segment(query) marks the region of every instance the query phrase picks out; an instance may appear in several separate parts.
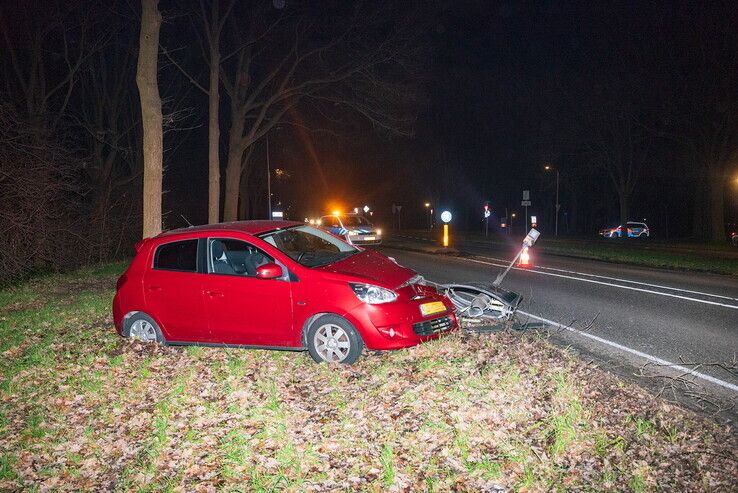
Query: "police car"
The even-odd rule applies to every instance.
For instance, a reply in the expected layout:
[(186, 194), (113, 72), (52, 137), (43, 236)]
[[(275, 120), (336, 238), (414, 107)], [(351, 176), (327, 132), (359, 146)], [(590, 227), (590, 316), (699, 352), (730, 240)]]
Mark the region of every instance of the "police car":
[(322, 227), (334, 234), (343, 237), (350, 243), (358, 245), (371, 244), (380, 244), (382, 239), (382, 233), (381, 229), (375, 228), (362, 214), (350, 214), (332, 215), (327, 215), (320, 218)]

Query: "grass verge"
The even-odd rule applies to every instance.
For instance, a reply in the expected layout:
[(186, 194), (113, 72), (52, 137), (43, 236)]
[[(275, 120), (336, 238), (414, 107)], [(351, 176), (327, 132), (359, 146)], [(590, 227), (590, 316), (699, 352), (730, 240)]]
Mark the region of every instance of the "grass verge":
[(213, 488), (229, 491), (324, 490), (400, 491), (472, 491), (502, 489), (517, 491), (732, 491), (738, 470), (734, 452), (738, 445), (734, 430), (659, 400), (639, 388), (579, 361), (575, 356), (548, 343), (543, 336), (506, 333), (478, 336), (456, 335), (408, 350), (366, 355), (353, 367), (316, 365), (304, 353), (164, 347), (119, 339), (112, 326), (110, 308), (115, 276), (123, 267), (115, 265), (36, 280), (0, 293), (0, 490), (46, 490), (184, 491)]

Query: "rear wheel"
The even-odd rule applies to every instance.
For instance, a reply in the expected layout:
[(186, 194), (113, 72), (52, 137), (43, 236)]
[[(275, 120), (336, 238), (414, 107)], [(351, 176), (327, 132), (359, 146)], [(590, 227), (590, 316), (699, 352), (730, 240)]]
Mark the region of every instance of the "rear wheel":
[(307, 335), (307, 344), (310, 355), (317, 362), (352, 364), (360, 357), (364, 347), (363, 340), (352, 324), (345, 319), (336, 315), (324, 315), (315, 320), (309, 327)]
[(126, 322), (124, 334), (127, 337), (135, 338), (145, 342), (157, 342), (165, 345), (166, 341), (157, 323), (149, 316), (142, 312), (136, 312), (130, 316)]

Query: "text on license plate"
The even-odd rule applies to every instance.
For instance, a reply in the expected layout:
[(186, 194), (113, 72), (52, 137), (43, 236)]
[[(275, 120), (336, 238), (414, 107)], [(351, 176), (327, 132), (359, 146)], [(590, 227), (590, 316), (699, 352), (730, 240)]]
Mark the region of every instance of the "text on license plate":
[(437, 313), (444, 312), (446, 311), (446, 307), (440, 300), (435, 302), (425, 303), (420, 305), (420, 310), (422, 315), (426, 316)]

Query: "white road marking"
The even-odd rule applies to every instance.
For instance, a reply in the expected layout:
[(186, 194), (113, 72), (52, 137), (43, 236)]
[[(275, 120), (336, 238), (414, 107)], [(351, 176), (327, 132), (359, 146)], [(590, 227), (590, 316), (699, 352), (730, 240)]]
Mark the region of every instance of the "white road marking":
[[(686, 375), (690, 375), (738, 393), (738, 385), (733, 384), (695, 370), (631, 348), (607, 339), (574, 328), (518, 309), (516, 313), (577, 334), (584, 337), (650, 361), (664, 367), (672, 368)], [(571, 276), (528, 269), (513, 268), (517, 270), (532, 272), (539, 274), (565, 278), (626, 289), (682, 299), (702, 303), (738, 309), (737, 305), (732, 305), (667, 293), (603, 282), (590, 279), (583, 279)], [(736, 299), (712, 294), (666, 287), (662, 288), (721, 298)], [(507, 267), (507, 265), (467, 258), (462, 260), (499, 267)], [(613, 280), (618, 280), (626, 282), (654, 287), (662, 287), (657, 285), (651, 285), (634, 281), (622, 280), (615, 278), (607, 278)], [(558, 269), (548, 269), (602, 278), (606, 276), (599, 276)]]
[(696, 377), (723, 387), (738, 393), (738, 385), (733, 384), (694, 370), (642, 352), (598, 336), (582, 331), (573, 328), (542, 317), (518, 310), (517, 313), (554, 326), (563, 329), (576, 333), (582, 336), (631, 354), (635, 355), (662, 366), (672, 368), (685, 374), (692, 375)]
[[(524, 270), (534, 272), (538, 269), (543, 269), (552, 271), (603, 279), (631, 284), (679, 292), (694, 294), (714, 298), (718, 298), (733, 301), (738, 301), (738, 298), (721, 295), (699, 291), (691, 290), (669, 286), (649, 283), (620, 278), (605, 276), (594, 274), (568, 270), (541, 266), (537, 266), (536, 268)], [(503, 259), (492, 257), (484, 257), (501, 262), (505, 262), (505, 259)]]
[[(626, 283), (636, 285), (644, 286), (672, 291), (693, 294), (713, 298), (723, 299), (731, 301), (738, 301), (738, 298), (710, 293), (699, 291), (643, 282), (620, 278), (599, 275), (563, 269), (542, 266), (538, 266), (533, 269), (523, 269), (530, 272), (541, 272), (536, 269), (542, 269), (569, 274), (578, 275)], [(500, 258), (484, 256), (485, 258), (504, 263), (509, 261)], [(723, 306), (733, 306), (731, 305), (720, 305)], [(505, 263), (504, 267), (508, 266)]]
[[(525, 269), (513, 267), (512, 269), (529, 272), (541, 275), (564, 278), (584, 282), (607, 286), (622, 289), (652, 294), (705, 304), (723, 307), (738, 310), (738, 305), (729, 304), (723, 303), (670, 293), (663, 292), (611, 283), (561, 274), (550, 272), (545, 272), (533, 269)], [(507, 265), (467, 258), (462, 260), (499, 267), (507, 267)]]

